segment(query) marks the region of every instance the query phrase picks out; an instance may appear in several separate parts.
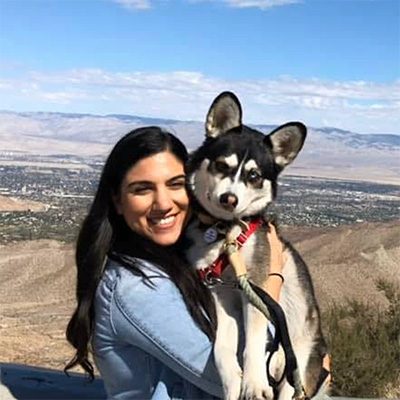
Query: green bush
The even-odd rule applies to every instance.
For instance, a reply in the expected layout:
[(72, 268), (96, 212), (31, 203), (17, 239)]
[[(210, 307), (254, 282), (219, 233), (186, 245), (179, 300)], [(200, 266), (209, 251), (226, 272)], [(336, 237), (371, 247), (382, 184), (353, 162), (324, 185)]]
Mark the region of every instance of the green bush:
[(379, 311), (360, 302), (350, 301), (345, 305), (335, 305), (323, 315), (324, 325), (327, 331), (327, 337), (332, 355), (333, 383), (332, 394), (339, 396), (368, 397), (383, 397), (388, 396), (387, 387), (395, 387), (400, 375), (400, 292), (394, 285), (386, 281), (379, 281), (376, 286), (384, 292), (390, 304), (387, 310)]

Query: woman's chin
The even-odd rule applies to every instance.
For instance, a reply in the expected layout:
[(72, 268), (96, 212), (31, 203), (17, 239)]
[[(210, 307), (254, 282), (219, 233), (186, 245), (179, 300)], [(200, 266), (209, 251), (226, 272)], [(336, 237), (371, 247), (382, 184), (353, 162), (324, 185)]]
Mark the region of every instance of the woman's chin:
[(169, 246), (175, 244), (178, 240), (182, 230), (181, 224), (175, 224), (173, 227), (166, 229), (165, 228), (161, 229), (159, 228), (151, 229), (147, 236), (155, 243), (161, 246)]
[(157, 235), (152, 235), (152, 237), (150, 239), (155, 243), (161, 246), (168, 246), (172, 245), (176, 243), (179, 237), (179, 234), (155, 234)]

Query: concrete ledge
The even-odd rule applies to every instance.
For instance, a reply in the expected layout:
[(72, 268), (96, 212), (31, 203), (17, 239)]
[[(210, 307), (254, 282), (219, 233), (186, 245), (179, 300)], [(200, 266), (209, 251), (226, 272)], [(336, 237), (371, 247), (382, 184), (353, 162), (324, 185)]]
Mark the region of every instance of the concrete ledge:
[[(92, 382), (87, 379), (83, 374), (72, 373), (68, 377), (61, 371), (23, 365), (4, 363), (0, 363), (0, 400), (23, 400), (27, 399), (34, 400), (53, 400), (57, 399), (72, 400), (101, 400), (106, 399), (106, 395), (103, 384), (102, 379), (96, 379)], [(356, 400), (355, 398), (333, 397), (332, 400)], [(362, 399), (365, 400), (378, 400), (376, 399)]]
[(99, 400), (106, 399), (106, 395), (103, 384), (102, 379), (95, 379), (92, 383), (81, 374), (71, 373), (69, 377), (62, 372), (48, 369), (14, 364), (0, 363), (0, 400), (29, 399), (43, 400), (46, 399), (64, 399), (77, 400), (84, 399)]

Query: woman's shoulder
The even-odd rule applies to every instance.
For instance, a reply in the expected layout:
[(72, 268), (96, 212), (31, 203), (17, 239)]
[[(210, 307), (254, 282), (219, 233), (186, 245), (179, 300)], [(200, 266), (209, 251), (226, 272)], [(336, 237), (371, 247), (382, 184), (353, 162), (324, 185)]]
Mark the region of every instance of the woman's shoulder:
[[(97, 291), (97, 299), (99, 311), (103, 308), (109, 310), (115, 328), (120, 334), (124, 334), (134, 327), (139, 331), (143, 330), (145, 325), (150, 332), (163, 319), (171, 320), (175, 316), (186, 312), (186, 307), (179, 290), (173, 281), (162, 271), (156, 266), (144, 260), (138, 260), (140, 269), (143, 274), (132, 271), (119, 260), (110, 259), (106, 265), (103, 277)], [(155, 333), (150, 335), (152, 337), (157, 335), (157, 329), (154, 329)]]
[(165, 272), (161, 270), (158, 265), (143, 259), (126, 256), (115, 257), (111, 256), (107, 260), (101, 281), (99, 286), (105, 286), (116, 295), (121, 298), (136, 296), (140, 295), (140, 293), (152, 291), (156, 288), (166, 290), (171, 290), (175, 291), (176, 287)]
[(177, 298), (179, 292), (175, 284), (169, 279), (168, 275), (157, 266), (145, 260), (140, 259), (130, 260), (129, 266), (126, 264), (127, 260), (120, 260), (109, 256), (105, 266), (102, 277), (98, 285), (96, 292), (96, 304), (99, 313), (102, 309), (108, 310), (115, 306), (120, 310), (130, 314), (137, 313), (151, 309), (155, 304), (159, 304), (164, 302), (165, 298)]
[(153, 277), (169, 277), (158, 265), (144, 259), (121, 255), (117, 256), (113, 255), (108, 257), (105, 266), (102, 279), (103, 281), (114, 282), (121, 280), (140, 280), (144, 278), (150, 279)]

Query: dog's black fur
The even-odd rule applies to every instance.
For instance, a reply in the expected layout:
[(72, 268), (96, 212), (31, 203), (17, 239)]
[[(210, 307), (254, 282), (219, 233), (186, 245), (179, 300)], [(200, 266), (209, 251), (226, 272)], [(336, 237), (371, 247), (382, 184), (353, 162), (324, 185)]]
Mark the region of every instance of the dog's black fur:
[[(186, 236), (192, 243), (187, 252), (188, 259), (196, 268), (201, 269), (212, 263), (221, 251), (224, 238), (220, 235), (213, 244), (205, 242), (204, 235), (209, 226), (204, 221), (204, 214), (211, 221), (222, 222), (229, 229), (237, 229), (237, 221), (248, 221), (260, 216), (265, 218), (267, 208), (276, 196), (278, 174), (295, 158), (302, 147), (306, 136), (306, 128), (302, 123), (294, 122), (283, 125), (267, 135), (242, 124), (242, 109), (239, 101), (233, 93), (223, 92), (215, 99), (207, 116), (206, 126), (207, 136), (205, 141), (192, 155), (187, 168), (190, 192), (194, 199), (194, 210), (203, 221), (194, 219), (188, 226)], [(213, 289), (216, 296), (218, 316), (218, 328), (214, 354), (224, 386), (226, 398), (235, 400), (241, 396), (247, 399), (273, 398), (272, 390), (266, 381), (265, 363), (263, 353), (267, 339), (265, 318), (241, 297), (240, 293), (217, 286)], [(318, 388), (317, 382), (322, 370), (322, 359), (327, 350), (321, 329), (319, 310), (308, 268), (300, 256), (291, 245), (282, 239), (285, 244), (286, 262), (282, 273), (286, 279), (282, 288), (280, 303), (285, 313), (294, 350), (298, 359), (301, 376), (308, 396), (314, 395)], [(249, 277), (258, 285), (263, 286), (268, 272), (269, 251), (266, 241), (266, 229), (265, 225), (250, 237), (241, 251), (248, 269)], [(233, 324), (234, 319), (244, 318), (241, 311), (245, 311), (246, 346), (244, 354), (243, 379), (239, 376), (241, 369), (236, 358), (238, 326)], [(273, 357), (271, 368), (278, 378), (283, 371), (284, 361), (279, 354)], [(284, 400), (292, 398), (293, 391), (284, 380), (279, 389), (278, 400)], [(233, 275), (231, 267), (226, 269), (222, 279), (231, 279)]]

